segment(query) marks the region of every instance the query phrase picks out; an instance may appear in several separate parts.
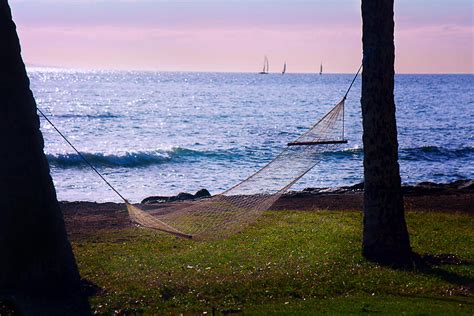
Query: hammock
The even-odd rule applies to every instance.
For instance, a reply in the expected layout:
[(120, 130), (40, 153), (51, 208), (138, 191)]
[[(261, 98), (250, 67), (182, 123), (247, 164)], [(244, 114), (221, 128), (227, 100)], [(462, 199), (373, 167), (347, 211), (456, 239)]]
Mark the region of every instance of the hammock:
[(127, 202), (126, 203), (131, 220), (141, 226), (158, 230), (180, 237), (199, 239), (220, 239), (236, 233), (255, 221), (264, 211), (269, 209), (280, 196), (316, 165), (320, 162), (322, 153), (344, 142), (342, 130), (345, 97), (317, 123), (304, 134), (294, 141), (275, 158), (261, 169), (240, 183), (222, 193), (209, 198), (188, 202), (167, 203), (164, 207), (149, 209), (145, 211)]
[(74, 146), (56, 127), (38, 107), (38, 111), (78, 154), (125, 203), (130, 217), (131, 221), (140, 226), (153, 229), (179, 237), (192, 239), (207, 240), (225, 238), (240, 231), (255, 221), (264, 211), (269, 209), (286, 191), (320, 162), (323, 153), (347, 142), (344, 138), (344, 105), (346, 98), (362, 67), (361, 65), (342, 100), (305, 133), (292, 142), (277, 156), (270, 162), (248, 178), (231, 188), (215, 196), (189, 202), (171, 202), (145, 211), (129, 203)]

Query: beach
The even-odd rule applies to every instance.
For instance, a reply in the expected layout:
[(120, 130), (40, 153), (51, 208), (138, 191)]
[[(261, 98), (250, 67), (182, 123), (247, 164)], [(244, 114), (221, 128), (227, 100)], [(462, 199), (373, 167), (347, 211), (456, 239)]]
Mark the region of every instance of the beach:
[[(74, 238), (80, 238), (100, 232), (117, 231), (136, 226), (130, 220), (124, 204), (111, 202), (100, 203), (83, 201), (75, 202), (60, 202), (68, 233)], [(462, 181), (454, 184), (437, 185), (433, 183), (415, 186), (404, 186), (404, 192), (405, 208), (407, 212), (431, 212), (462, 213), (474, 215), (474, 186), (473, 181)], [(270, 209), (278, 211), (292, 210), (312, 212), (325, 211), (346, 211), (361, 212), (363, 205), (363, 191), (358, 186), (335, 189), (308, 189), (304, 191), (293, 191), (282, 196)], [(177, 205), (181, 206), (192, 203), (192, 201), (175, 202), (154, 204), (136, 204), (143, 209), (147, 210), (172, 208)]]

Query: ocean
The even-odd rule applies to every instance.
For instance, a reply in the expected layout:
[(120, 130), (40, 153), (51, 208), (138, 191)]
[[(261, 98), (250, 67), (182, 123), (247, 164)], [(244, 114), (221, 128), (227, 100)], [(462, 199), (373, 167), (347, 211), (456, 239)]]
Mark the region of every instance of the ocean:
[[(218, 73), (82, 71), (40, 68), (29, 68), (28, 73), (38, 106), (69, 139), (126, 198), (133, 202), (138, 202), (150, 195), (175, 195), (181, 192), (194, 192), (204, 187), (214, 194), (219, 193), (251, 175), (277, 155), (285, 146), (317, 121), (341, 99), (353, 78), (353, 74), (286, 74)], [(415, 184), (423, 181), (442, 182), (474, 178), (474, 75), (397, 75), (395, 92), (401, 176), (404, 184)], [(345, 128), (348, 144), (325, 154), (321, 162), (292, 188), (296, 190), (308, 187), (335, 187), (355, 184), (363, 181), (363, 167), (362, 130), (360, 104), (360, 78), (358, 78), (348, 96), (345, 107)], [(121, 201), (60, 137), (48, 123), (42, 119), (41, 128), (45, 141), (45, 149), (59, 200), (72, 201)]]

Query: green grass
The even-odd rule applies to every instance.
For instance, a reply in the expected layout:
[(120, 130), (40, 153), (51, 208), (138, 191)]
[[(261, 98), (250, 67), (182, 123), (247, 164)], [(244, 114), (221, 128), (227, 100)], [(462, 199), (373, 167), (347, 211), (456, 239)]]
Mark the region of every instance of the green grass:
[[(202, 314), (203, 312), (242, 311), (246, 314), (312, 314), (316, 312), (334, 314), (364, 314), (368, 313), (424, 315), (463, 314), (472, 315), (474, 311), (472, 284), (474, 277), (474, 265), (445, 265), (422, 270), (397, 270), (367, 262), (361, 255), (361, 214), (356, 212), (288, 212), (268, 212), (254, 225), (243, 232), (225, 240), (209, 242), (197, 242), (180, 239), (148, 230), (135, 228), (99, 234), (72, 242), (82, 276), (102, 288), (102, 292), (90, 298), (93, 309), (101, 313), (125, 312)], [(450, 253), (465, 259), (474, 259), (474, 217), (464, 214), (408, 213), (407, 218), (413, 250), (419, 253), (439, 254)]]

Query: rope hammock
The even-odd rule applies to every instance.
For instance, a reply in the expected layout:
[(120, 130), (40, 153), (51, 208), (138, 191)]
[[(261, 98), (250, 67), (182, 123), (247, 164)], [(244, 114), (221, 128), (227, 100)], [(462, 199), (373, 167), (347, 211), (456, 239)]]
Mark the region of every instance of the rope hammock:
[(208, 240), (225, 238), (240, 231), (255, 221), (263, 212), (267, 210), (292, 186), (319, 163), (322, 159), (322, 153), (348, 142), (344, 138), (344, 105), (346, 98), (362, 67), (361, 65), (342, 100), (306, 132), (288, 145), (284, 150), (265, 166), (243, 181), (231, 188), (217, 195), (211, 197), (193, 201), (170, 202), (145, 211), (127, 201), (56, 127), (38, 107), (38, 111), (45, 119), (102, 180), (124, 201), (131, 221), (140, 226), (153, 229), (179, 237), (200, 240)]

